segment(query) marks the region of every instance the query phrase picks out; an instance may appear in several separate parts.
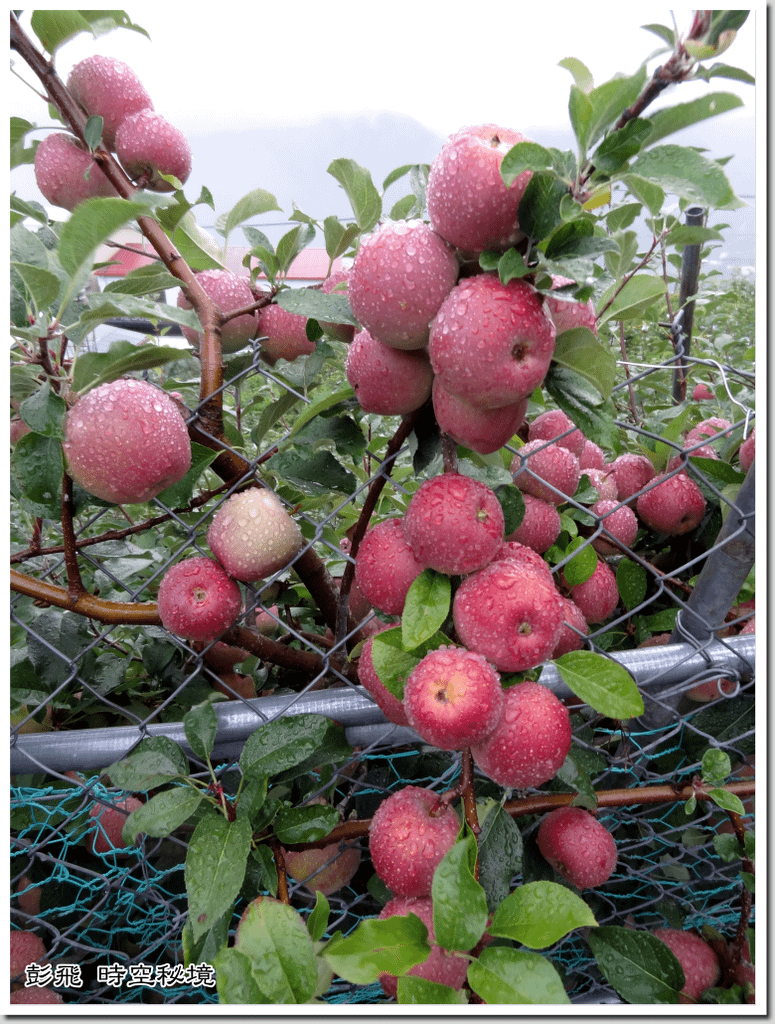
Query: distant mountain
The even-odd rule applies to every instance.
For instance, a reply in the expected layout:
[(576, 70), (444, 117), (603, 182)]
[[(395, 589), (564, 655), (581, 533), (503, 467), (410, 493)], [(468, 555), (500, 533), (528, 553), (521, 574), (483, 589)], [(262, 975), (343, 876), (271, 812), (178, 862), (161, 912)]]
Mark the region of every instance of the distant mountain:
[[(390, 171), (404, 164), (431, 163), (445, 139), (411, 118), (391, 112), (377, 112), (349, 118), (328, 117), (310, 124), (241, 130), (234, 124), (219, 132), (189, 136), (193, 157), (193, 170), (186, 187), (188, 197), (196, 197), (202, 184), (211, 190), (216, 206), (215, 216), (229, 210), (245, 193), (261, 187), (273, 194), (286, 215), (269, 213), (256, 220), (259, 225), (285, 220), (292, 211), (294, 202), (300, 210), (321, 221), (327, 216), (350, 217), (352, 213), (348, 200), (338, 183), (326, 170), (332, 161), (339, 158), (353, 159), (369, 170), (378, 189)], [(409, 192), (408, 185), (404, 182), (390, 190), (391, 203)], [(197, 208), (197, 219), (204, 227), (211, 222), (205, 209)], [(265, 230), (270, 239), (278, 233)]]

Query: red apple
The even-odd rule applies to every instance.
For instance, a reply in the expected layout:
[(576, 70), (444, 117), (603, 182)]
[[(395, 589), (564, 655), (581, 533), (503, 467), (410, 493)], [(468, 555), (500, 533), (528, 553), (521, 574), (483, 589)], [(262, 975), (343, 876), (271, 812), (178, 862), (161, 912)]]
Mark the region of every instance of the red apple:
[(351, 309), (363, 328), (385, 345), (400, 349), (417, 349), (427, 345), (430, 324), (457, 279), (459, 268), (457, 259), (445, 241), (421, 220), (387, 222), (362, 240), (350, 272), (348, 291)]
[(556, 541), (561, 531), (561, 522), (559, 513), (555, 505), (551, 503), (527, 493), (522, 493), (525, 506), (525, 513), (519, 527), (505, 539), (523, 544), (539, 553), (547, 551)]
[[(222, 313), (227, 313), (250, 306), (256, 301), (247, 278), (227, 270), (211, 269), (197, 272), (196, 279), (206, 293), (220, 309)], [(224, 353), (231, 353), (241, 350), (256, 336), (258, 327), (257, 315), (253, 313), (245, 313), (226, 322), (221, 329), (221, 348)], [(202, 338), (202, 333), (184, 326), (182, 331), (189, 343), (198, 351)], [(192, 309), (191, 304), (182, 291), (178, 293), (177, 306), (183, 309)]]
[(542, 855), (560, 875), (579, 889), (592, 888), (601, 885), (609, 879), (615, 869), (617, 858), (616, 844), (610, 832), (585, 808), (567, 806), (556, 809), (545, 816), (538, 829), (537, 842)]
[(427, 743), (444, 750), (460, 750), (482, 742), (494, 729), (502, 711), (504, 698), (499, 675), (483, 656), (459, 647), (445, 646), (429, 652), (415, 667), (406, 680), (403, 701), (409, 724)]
[(103, 141), (108, 149), (114, 149), (116, 132), (125, 119), (141, 111), (153, 109), (153, 103), (150, 96), (133, 70), (124, 62), (105, 55), (93, 54), (74, 65), (67, 78), (68, 91), (89, 116), (99, 116), (103, 118)]
[(75, 137), (59, 132), (55, 132), (42, 139), (36, 150), (34, 161), (34, 170), (37, 185), (45, 199), (51, 204), (71, 211), (86, 199), (118, 195), (116, 190), (99, 166), (92, 155)]
[(172, 566), (163, 576), (159, 588), (157, 602), (158, 613), (165, 628), (175, 635), (190, 641), (209, 642), (222, 634), (235, 623), (240, 613), (242, 601), (240, 589), (234, 581), (218, 563), (208, 557), (194, 556)]
[(547, 442), (543, 440), (533, 440), (526, 443), (517, 453), (512, 460), (510, 467), (516, 486), (524, 492), (556, 505), (561, 504), (574, 495), (580, 482), (581, 474), (578, 458), (568, 449), (555, 442)]
[(559, 593), (553, 583), (541, 571), (508, 559), (497, 560), (465, 579), (453, 598), (453, 618), (458, 638), (467, 647), (483, 656), (502, 672), (521, 672), (537, 666), (551, 657), (559, 638), (563, 622), (563, 611)]
[(528, 402), (527, 397), (514, 404), (491, 409), (477, 407), (447, 391), (440, 382), (438, 378), (434, 378), (432, 392), (434, 413), (440, 430), (458, 443), (480, 454), (490, 454), (498, 450), (511, 439), (523, 422)]
[(445, 473), (424, 482), (412, 496), (404, 516), (404, 534), (416, 558), (423, 566), (451, 575), (470, 573), (486, 565), (494, 556), (503, 541), (504, 519), (502, 508), (495, 493), (482, 482), (458, 473)]
[(718, 958), (712, 948), (698, 935), (693, 932), (670, 928), (655, 929), (653, 934), (671, 950), (679, 961), (685, 975), (685, 984), (681, 991), (679, 1002), (684, 1004), (698, 1002), (702, 994), (707, 988), (714, 987), (721, 977), (721, 970)]
[(364, 411), (384, 415), (404, 415), (421, 407), (431, 395), (433, 374), (425, 351), (406, 351), (384, 344), (364, 329), (356, 333), (347, 353), (345, 364), (345, 375), (355, 392), (357, 400)]
[(418, 898), (429, 896), (436, 867), (456, 841), (460, 827), (457, 813), (447, 804), (441, 804), (439, 794), (425, 788), (409, 785), (395, 792), (382, 801), (372, 817), (369, 829), (369, 846), (374, 869), (379, 877), (394, 895)]
[(398, 616), (402, 614), (407, 593), (411, 585), (424, 569), (424, 565), (416, 558), (403, 529), (403, 518), (393, 517), (376, 524), (368, 529), (359, 546), (355, 561), (355, 580), (367, 601), (385, 614)]
[(701, 523), (706, 507), (706, 501), (698, 484), (683, 472), (671, 475), (661, 474), (655, 478), (656, 483), (646, 490), (638, 497), (636, 505), (637, 515), (648, 528), (672, 536), (680, 536), (695, 529)]
[(90, 817), (95, 818), (98, 823), (92, 837), (91, 846), (92, 852), (96, 854), (105, 854), (126, 849), (127, 845), (122, 838), (122, 831), (128, 816), (131, 812), (142, 806), (142, 801), (132, 796), (128, 796), (109, 806), (95, 802), (90, 809)]
[(191, 150), (186, 135), (153, 110), (146, 108), (125, 118), (117, 129), (115, 143), (116, 155), (130, 178), (136, 180), (142, 178), (144, 187), (155, 192), (173, 192), (176, 186), (161, 175), (173, 176), (183, 185), (191, 173), (192, 157)]
[[(406, 916), (411, 913), (418, 917), (428, 928), (428, 942), (431, 947), (431, 951), (425, 961), (409, 969), (406, 973), (411, 976), (422, 978), (450, 987), (457, 990), (461, 989), (467, 975), (469, 960), (464, 954), (446, 951), (436, 943), (433, 925), (433, 903), (430, 897), (415, 899), (403, 897), (396, 897), (387, 903), (378, 916), (379, 921), (395, 916)], [(384, 972), (378, 977), (387, 998), (396, 998), (398, 980), (397, 976)]]
[(518, 222), (518, 206), (532, 176), (532, 171), (524, 171), (507, 187), (500, 173), (502, 158), (516, 143), (528, 141), (520, 132), (492, 124), (463, 127), (449, 138), (431, 164), (426, 191), (427, 208), (431, 226), (452, 245), (468, 253), (480, 253), (488, 249), (505, 250), (524, 237)]
[(65, 417), (65, 434), (63, 448), (69, 472), (74, 481), (91, 494), (117, 504), (131, 504), (147, 502), (165, 489), (183, 478), (191, 466), (191, 447), (185, 422), (175, 403), (164, 391), (147, 382), (133, 379), (120, 379), (98, 386), (81, 397)]
[(310, 354), (315, 351), (315, 342), (309, 340), (306, 333), (307, 317), (300, 314), (293, 313), (273, 303), (262, 308), (258, 315), (258, 335), (265, 337), (261, 344), (261, 357), (272, 366), (280, 358), (290, 362), (301, 356)]
[(496, 274), (485, 273), (462, 279), (445, 298), (432, 324), (428, 346), (432, 367), (442, 386), (453, 395), (474, 405), (486, 408), (513, 406), (529, 396), (544, 380), (554, 352), (556, 330), (544, 307), (539, 293), (525, 281), (514, 278), (504, 286)]
[(550, 689), (536, 682), (526, 681), (506, 689), (503, 713), (493, 733), (481, 745), (473, 747), (471, 751), (475, 762), (485, 775), (503, 787), (521, 789), (541, 786), (555, 776), (570, 750), (572, 739), (569, 711)]

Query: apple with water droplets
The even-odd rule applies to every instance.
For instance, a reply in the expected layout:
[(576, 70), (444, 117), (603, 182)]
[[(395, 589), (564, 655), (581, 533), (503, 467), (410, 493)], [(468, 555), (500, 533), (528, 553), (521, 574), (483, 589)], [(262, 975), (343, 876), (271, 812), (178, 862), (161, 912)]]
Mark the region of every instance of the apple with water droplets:
[(572, 734), (569, 711), (550, 689), (537, 682), (525, 681), (508, 688), (505, 692), (503, 713), (493, 733), (481, 744), (470, 749), (476, 765), (492, 780), (504, 787), (520, 789), (540, 786), (552, 779), (560, 768), (571, 748)]
[(121, 379), (98, 386), (81, 397), (65, 416), (63, 449), (69, 474), (83, 489), (101, 499), (118, 504), (134, 504), (147, 502), (186, 475), (191, 465), (191, 447), (185, 422), (175, 402), (162, 390), (147, 382), (133, 379)]
[(424, 569), (424, 565), (416, 558), (404, 531), (402, 518), (394, 517), (375, 524), (368, 529), (359, 546), (355, 560), (355, 580), (366, 600), (376, 608), (388, 615), (401, 615), (410, 586)]
[[(210, 269), (199, 272), (195, 275), (197, 282), (208, 296), (219, 308), (225, 314), (251, 306), (256, 300), (247, 277), (223, 269)], [(223, 353), (234, 353), (244, 348), (257, 333), (258, 321), (256, 313), (251, 312), (242, 314), (224, 323), (221, 330), (221, 348)], [(183, 325), (182, 330), (185, 337), (192, 346), (198, 350), (202, 340), (202, 333)], [(177, 299), (177, 307), (184, 309), (191, 309), (192, 305), (181, 290)]]
[(412, 495), (404, 516), (404, 533), (418, 561), (424, 566), (449, 575), (466, 574), (477, 570), (490, 562), (503, 541), (504, 517), (501, 505), (494, 491), (482, 482), (459, 473), (449, 472), (426, 480)]
[(303, 539), (299, 526), (291, 517), (280, 500), (273, 492), (261, 487), (254, 487), (229, 497), (213, 516), (207, 534), (207, 540), (211, 550), (230, 576), (243, 582), (252, 582), (269, 577), (287, 566), (302, 549)]
[(406, 350), (422, 348), (427, 344), (430, 325), (445, 298), (456, 283), (459, 271), (458, 261), (446, 242), (421, 220), (387, 222), (362, 241), (349, 274), (348, 292), (351, 309), (363, 328), (385, 345)]
[(405, 415), (421, 407), (431, 395), (433, 375), (425, 350), (407, 351), (385, 344), (365, 330), (356, 333), (349, 347), (345, 362), (345, 374), (363, 411), (384, 415)]
[(103, 120), (102, 139), (107, 148), (114, 149), (116, 134), (121, 124), (129, 117), (141, 111), (154, 109), (152, 100), (136, 73), (126, 63), (109, 56), (93, 54), (74, 65), (67, 78), (68, 91), (89, 116), (100, 116)]
[(143, 187), (155, 192), (173, 192), (177, 186), (162, 176), (174, 177), (183, 185), (191, 173), (192, 159), (191, 149), (185, 134), (152, 109), (144, 109), (128, 116), (117, 129), (115, 141), (116, 155), (130, 178), (142, 181)]
[(552, 867), (570, 883), (580, 889), (592, 888), (601, 885), (611, 877), (617, 863), (617, 849), (612, 835), (586, 808), (567, 806), (553, 810), (542, 819), (537, 835), (537, 841), (540, 852)]
[[(374, 640), (374, 635), (368, 638), (363, 645), (358, 663), (358, 676), (360, 682), (389, 721), (397, 725), (407, 727), (409, 724), (403, 702), (385, 687), (374, 666), (372, 651)], [(378, 633), (391, 628), (390, 624), (381, 623), (378, 627)]]
[(515, 404), (491, 409), (478, 407), (448, 391), (438, 379), (434, 377), (432, 391), (433, 409), (439, 429), (458, 443), (482, 455), (493, 453), (510, 441), (524, 420), (528, 399), (524, 398)]
[(109, 806), (95, 802), (90, 809), (90, 817), (96, 819), (98, 823), (95, 828), (91, 843), (92, 852), (99, 854), (106, 854), (127, 849), (127, 844), (123, 841), (122, 832), (130, 813), (142, 806), (142, 801), (133, 796), (128, 796)]
[(508, 536), (506, 540), (520, 543), (542, 554), (550, 548), (558, 538), (561, 531), (561, 520), (557, 508), (554, 504), (527, 493), (523, 493), (523, 498), (525, 509), (524, 515), (519, 527)]
[(684, 973), (685, 983), (679, 996), (679, 1004), (698, 1003), (702, 994), (706, 989), (716, 986), (721, 976), (721, 968), (717, 955), (708, 943), (694, 932), (673, 928), (657, 928), (652, 933), (671, 950), (679, 962)]
[(442, 386), (452, 394), (476, 406), (491, 408), (515, 405), (528, 397), (544, 380), (554, 352), (556, 328), (544, 308), (541, 295), (525, 280), (513, 279), (504, 285), (496, 274), (484, 273), (463, 279), (453, 288), (442, 304), (431, 326), (428, 347), (432, 368)]
[(559, 593), (548, 574), (527, 564), (522, 564), (507, 557), (493, 562), (464, 580), (456, 592), (453, 601), (453, 620), (458, 638), (467, 647), (483, 656), (502, 672), (521, 672), (533, 668), (550, 658), (559, 638), (563, 621), (562, 606)]
[(482, 656), (460, 647), (444, 646), (427, 653), (410, 673), (405, 683), (403, 703), (410, 726), (429, 744), (443, 750), (461, 750), (481, 742), (494, 730), (502, 711), (504, 697), (499, 674)]
[(261, 348), (261, 357), (272, 366), (280, 358), (290, 362), (301, 356), (310, 354), (315, 351), (315, 342), (309, 340), (306, 333), (307, 317), (289, 311), (275, 303), (262, 307), (258, 314), (258, 335), (262, 337)]
[(459, 818), (449, 804), (442, 802), (440, 795), (429, 789), (409, 784), (388, 796), (375, 811), (369, 827), (369, 845), (373, 866), (378, 876), (394, 895), (418, 898), (430, 895), (434, 871), (456, 841), (460, 827)]
[(203, 556), (195, 556), (177, 563), (166, 571), (160, 583), (157, 599), (157, 609), (163, 625), (170, 633), (190, 641), (209, 642), (220, 636), (235, 623), (241, 611), (242, 599), (239, 587), (218, 562)]
[(556, 505), (561, 504), (574, 495), (581, 478), (581, 471), (577, 456), (558, 442), (548, 442), (542, 439), (528, 441), (513, 457), (510, 467), (516, 486), (525, 493)]
[(519, 174), (510, 185), (506, 185), (501, 175), (502, 158), (515, 144), (529, 140), (517, 130), (492, 124), (465, 126), (449, 137), (430, 166), (426, 191), (426, 199), (430, 224), (445, 240), (466, 254), (477, 254), (487, 250), (506, 250), (524, 238), (518, 219), (518, 207), (532, 176), (532, 171), (526, 170)]
[(646, 526), (655, 531), (664, 533), (670, 536), (680, 536), (694, 530), (701, 522), (706, 510), (706, 501), (698, 484), (687, 475), (679, 472), (672, 475), (662, 473), (655, 478), (653, 484), (637, 498), (636, 507), (637, 515)]
[(91, 153), (74, 137), (61, 132), (54, 132), (44, 138), (37, 147), (34, 159), (34, 170), (37, 185), (45, 199), (53, 205), (71, 211), (87, 199), (101, 197), (118, 196), (117, 191), (101, 169)]

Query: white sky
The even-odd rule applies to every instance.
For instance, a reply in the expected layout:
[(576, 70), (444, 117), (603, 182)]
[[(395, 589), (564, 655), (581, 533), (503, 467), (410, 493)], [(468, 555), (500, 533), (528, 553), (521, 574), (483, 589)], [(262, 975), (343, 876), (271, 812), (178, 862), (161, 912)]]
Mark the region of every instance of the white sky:
[[(568, 125), (567, 106), (571, 75), (557, 63), (571, 55), (588, 65), (597, 85), (619, 72), (630, 73), (661, 44), (657, 36), (639, 27), (647, 22), (672, 26), (671, 8), (613, 3), (587, 5), (558, 2), (524, 5), (511, 0), (396, 0), (383, 4), (368, 4), (361, 0), (297, 0), (281, 7), (236, 3), (200, 7), (147, 2), (125, 8), (130, 17), (148, 31), (152, 40), (122, 29), (97, 39), (82, 34), (64, 46), (56, 56), (57, 69), (64, 79), (71, 66), (90, 53), (110, 54), (128, 63), (143, 81), (159, 113), (185, 132), (298, 123), (325, 114), (387, 109), (407, 114), (446, 136), (466, 124), (492, 122), (519, 129), (537, 126)], [(721, 61), (756, 73), (756, 36), (754, 11)], [(11, 75), (10, 112), (46, 126), (47, 112), (37, 98)], [(754, 89), (741, 83), (716, 78), (713, 89), (735, 91), (752, 110)], [(691, 7), (673, 8), (680, 33), (690, 27)], [(680, 99), (688, 100), (710, 88), (702, 83), (681, 85)], [(760, 38), (764, 38), (764, 5), (759, 5)], [(34, 76), (17, 61), (20, 71), (34, 83)]]

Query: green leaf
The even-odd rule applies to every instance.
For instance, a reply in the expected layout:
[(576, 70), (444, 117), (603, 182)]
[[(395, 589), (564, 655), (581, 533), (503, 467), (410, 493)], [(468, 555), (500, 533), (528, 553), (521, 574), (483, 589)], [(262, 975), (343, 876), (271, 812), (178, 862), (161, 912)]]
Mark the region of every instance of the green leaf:
[(344, 224), (332, 215), (324, 219), (323, 226), (326, 252), (331, 262), (343, 255), (353, 245), (359, 234), (358, 224)]
[(234, 948), (221, 949), (215, 958), (213, 965), (216, 970), (216, 980), (219, 1004), (243, 1005), (260, 1004), (271, 1002), (265, 995), (259, 984), (259, 973), (254, 970), (251, 960), (240, 951)]
[(598, 563), (598, 556), (596, 551), (585, 538), (577, 537), (567, 546), (566, 555), (573, 551), (577, 552), (564, 566), (562, 571), (568, 586), (575, 586), (584, 583), (593, 575)]
[(588, 940), (602, 973), (614, 988), (629, 1004), (670, 1004), (679, 1002), (679, 993), (686, 982), (680, 964), (670, 949), (656, 937), (649, 933), (616, 926), (602, 926), (590, 932)]
[(191, 268), (196, 272), (207, 269), (225, 269), (225, 262), (220, 249), (213, 237), (199, 226), (191, 209), (185, 209), (183, 213), (173, 208), (157, 210), (158, 219), (181, 255)]
[(183, 717), (183, 722), (186, 739), (195, 756), (201, 760), (207, 762), (213, 747), (218, 727), (218, 721), (216, 713), (211, 702), (207, 700), (190, 709)]
[(539, 240), (546, 238), (564, 220), (559, 210), (561, 200), (567, 193), (569, 189), (552, 174), (534, 172), (524, 192), (518, 208), (518, 217), (520, 228), (534, 239)]
[(612, 175), (621, 170), (628, 160), (639, 152), (651, 134), (652, 124), (650, 120), (643, 118), (634, 118), (626, 123), (622, 128), (606, 136), (595, 151), (592, 157), (596, 170), (608, 175)]
[(644, 567), (628, 558), (623, 558), (616, 569), (616, 583), (621, 598), (626, 608), (631, 611), (639, 606), (645, 598), (648, 584), (648, 577)]
[(119, 228), (148, 210), (144, 204), (119, 198), (102, 197), (85, 200), (75, 208), (61, 229), (58, 256), (63, 269), (73, 277), (89, 264), (96, 248), (105, 241)]
[(240, 890), (245, 873), (252, 835), (249, 821), (243, 817), (230, 822), (220, 816), (210, 815), (200, 820), (190, 840), (185, 862), (184, 875), (194, 942), (198, 940), (232, 905)]
[(133, 752), (124, 759), (111, 765), (105, 771), (114, 785), (130, 792), (145, 792), (157, 788), (165, 783), (189, 774), (189, 766), (187, 757), (179, 745), (167, 737), (159, 736), (144, 739)]
[(577, 86), (585, 93), (589, 92), (594, 86), (594, 80), (592, 74), (582, 61), (573, 57), (568, 57), (558, 62), (558, 66), (568, 70), (572, 75)]
[(663, 279), (648, 273), (634, 274), (621, 287), (617, 282), (603, 294), (598, 304), (599, 311), (598, 324), (602, 324), (612, 319), (621, 321), (634, 318), (640, 319), (645, 310), (658, 301), (664, 298), (665, 286)]
[(552, 169), (554, 165), (554, 159), (552, 151), (532, 141), (526, 141), (515, 144), (503, 157), (500, 168), (501, 177), (506, 185), (510, 187), (515, 179), (526, 170), (539, 171)]
[(315, 237), (315, 229), (310, 223), (302, 223), (292, 229), (281, 237), (276, 248), (276, 255), (279, 267), (279, 273), (285, 275), (298, 255)]
[(586, 437), (605, 449), (619, 450), (620, 444), (617, 429), (615, 425), (615, 410), (610, 400), (603, 401), (596, 387), (575, 371), (565, 367), (552, 365), (544, 381), (544, 387), (557, 404), (573, 421), (582, 431)]
[(352, 159), (341, 158), (333, 161), (326, 170), (337, 180), (344, 190), (351, 205), (358, 226), (362, 234), (371, 231), (377, 224), (382, 212), (382, 201), (369, 172)]
[(409, 674), (428, 652), (442, 646), (451, 645), (450, 638), (441, 633), (437, 633), (410, 651), (404, 649), (402, 641), (402, 628), (400, 625), (377, 634), (374, 638), (371, 651), (374, 668), (380, 680), (389, 691), (400, 700), (403, 696), (404, 685)]
[(239, 759), (240, 767), (244, 773), (249, 770), (270, 776), (295, 767), (313, 754), (325, 740), (330, 724), (329, 718), (314, 714), (301, 714), (279, 719), (260, 726), (248, 737)]
[(349, 384), (343, 385), (335, 382), (331, 386), (323, 390), (314, 401), (306, 405), (294, 423), (289, 436), (292, 437), (301, 431), (307, 423), (330, 408), (346, 401), (354, 395), (354, 391)]
[(427, 940), (428, 930), (422, 921), (412, 913), (405, 916), (394, 916), (381, 920), (374, 918), (364, 919), (350, 935), (345, 938), (338, 931), (323, 948), (322, 953), (336, 975), (353, 984), (367, 985), (376, 981), (383, 971), (400, 977), (417, 964), (424, 962), (430, 952), (430, 946)]
[(650, 213), (654, 216), (658, 215), (665, 201), (665, 193), (664, 189), (641, 174), (635, 174), (630, 172), (621, 176), (621, 180), (625, 185), (630, 193), (641, 202), (646, 205)]
[(592, 81), (590, 75), (589, 82), (590, 88), (583, 87), (579, 84), (572, 84), (570, 91), (568, 108), (571, 125), (577, 141), (581, 159), (585, 157), (589, 143), (590, 134), (592, 123), (593, 109), (589, 94), (591, 90)]
[(616, 379), (616, 358), (612, 350), (604, 345), (589, 328), (579, 327), (562, 332), (557, 336), (553, 358), (556, 364), (572, 371), (589, 381), (604, 399), (610, 398)]
[(638, 97), (646, 81), (647, 70), (644, 64), (631, 76), (616, 75), (610, 80), (591, 90), (589, 97), (592, 108), (588, 144), (591, 146), (608, 131), (609, 127), (614, 124), (625, 109), (631, 106)]
[(235, 227), (254, 217), (267, 212), (274, 211), (282, 212), (274, 195), (263, 189), (255, 189), (243, 197), (226, 213), (217, 218), (216, 227), (226, 240)]
[(479, 941), (487, 926), (488, 911), (486, 893), (475, 877), (477, 854), (477, 842), (472, 833), (457, 841), (444, 857), (435, 870), (432, 883), (433, 915), (433, 926), (436, 943), (445, 949), (464, 951), (472, 949)]
[(688, 102), (674, 104), (657, 111), (649, 117), (652, 127), (644, 145), (651, 146), (657, 141), (673, 133), (703, 120), (742, 106), (743, 102), (738, 96), (725, 92), (713, 92)]
[(468, 981), (473, 991), (488, 1004), (570, 1004), (559, 975), (549, 960), (540, 954), (524, 952), (502, 946), (484, 948), (479, 958), (471, 963), (468, 973)]
[(327, 928), (330, 911), (330, 906), (326, 896), (319, 890), (316, 893), (316, 900), (315, 905), (312, 911), (306, 919), (306, 926), (311, 938), (315, 942), (321, 940)]
[(284, 451), (272, 458), (271, 469), (279, 478), (292, 481), (301, 485), (308, 485), (314, 490), (327, 492), (332, 490), (351, 495), (357, 488), (358, 483), (353, 473), (343, 467), (337, 459), (330, 451), (322, 450), (312, 452), (297, 449)]
[(122, 836), (125, 842), (133, 844), (138, 834), (144, 834), (156, 838), (166, 837), (191, 817), (197, 809), (204, 797), (203, 793), (189, 786), (180, 786), (156, 794), (129, 815), (122, 831)]
[(264, 899), (251, 903), (238, 929), (234, 948), (247, 957), (250, 962), (253, 975), (256, 979), (264, 996), (263, 1002), (282, 1004), (305, 1003), (312, 997), (317, 986), (318, 974), (314, 944), (299, 913), (289, 906), (276, 900)]
[(636, 174), (663, 188), (667, 192), (693, 203), (712, 209), (735, 209), (744, 205), (735, 194), (724, 171), (718, 163), (689, 148), (675, 145), (665, 145), (650, 148), (642, 153), (631, 165), (631, 173)]
[(707, 791), (707, 794), (716, 805), (722, 809), (736, 813), (741, 816), (745, 815), (745, 808), (740, 798), (735, 794), (720, 788), (715, 788)]
[[(96, 294), (90, 297), (90, 307), (81, 313), (79, 324), (87, 325), (90, 329), (110, 318), (117, 317), (148, 319), (154, 324), (174, 324), (201, 330), (201, 325), (198, 317), (194, 311), (166, 304), (147, 297), (114, 292)], [(176, 348), (178, 359), (181, 355), (181, 348)]]
[(299, 807), (283, 807), (276, 816), (273, 825), (275, 833), (280, 842), (285, 845), (315, 841), (328, 835), (339, 822), (339, 812), (333, 806), (313, 804)]
[(18, 440), (10, 456), (11, 478), (22, 491), (24, 506), (34, 515), (58, 520), (61, 514), (61, 489), (63, 473), (63, 459), (61, 443), (58, 438), (29, 433)]
[(11, 265), (22, 280), (36, 309), (40, 311), (44, 311), (55, 302), (59, 295), (61, 284), (60, 279), (52, 272), (39, 267), (18, 262), (12, 262)]
[(64, 435), (63, 420), (67, 409), (66, 404), (60, 396), (51, 390), (48, 379), (36, 393), (23, 401), (18, 409), (22, 418), (32, 431), (42, 436), (62, 439)]
[(180, 287), (180, 281), (167, 271), (163, 264), (155, 262), (136, 268), (123, 277), (108, 282), (101, 295), (109, 295), (113, 293), (128, 294), (139, 296), (151, 295), (161, 291)]
[(75, 360), (73, 371), (73, 388), (81, 395), (100, 384), (115, 380), (126, 375), (161, 366), (173, 361), (179, 360), (184, 353), (178, 348), (153, 344), (135, 345), (127, 341), (119, 341), (111, 344), (108, 352), (85, 353)]
[(89, 23), (80, 11), (52, 10), (34, 10), (31, 17), (31, 26), (42, 45), (50, 54), (54, 53), (59, 46), (81, 32), (91, 32)]
[(621, 665), (602, 655), (589, 651), (573, 651), (561, 656), (554, 663), (564, 682), (577, 696), (597, 712), (613, 719), (623, 720), (642, 715), (644, 711), (643, 701), (634, 679)]
[(505, 899), (496, 910), (487, 932), (493, 936), (511, 939), (532, 949), (549, 948), (574, 929), (584, 927), (595, 927), (597, 923), (589, 906), (577, 895), (564, 886), (548, 881), (538, 881), (521, 885)]
[(508, 537), (516, 531), (523, 521), (525, 513), (525, 502), (522, 492), (514, 485), (501, 485), (496, 488), (494, 492), (500, 503), (504, 514), (504, 537)]
[(405, 650), (412, 651), (433, 636), (445, 621), (449, 613), (451, 598), (451, 581), (449, 576), (426, 568), (412, 583), (408, 590), (402, 615), (402, 640)]
[(308, 288), (288, 288), (280, 291), (277, 297), (277, 304), (292, 313), (309, 317), (324, 321), (359, 326), (353, 314), (346, 294), (340, 292), (324, 293), (320, 289)]
[[(521, 278), (535, 272), (535, 268), (526, 265), (522, 256), (517, 249), (511, 248), (502, 255), (497, 258), (497, 269), (499, 277), (502, 283), (506, 284), (511, 280), (517, 278)], [(486, 253), (481, 255), (485, 257)]]
[(502, 805), (497, 805), (487, 815), (482, 823), (479, 838), (479, 881), (485, 891), (489, 910), (494, 910), (508, 894), (511, 888), (511, 879), (522, 870), (522, 840), (520, 831), (514, 819), (504, 809)]
[(422, 1004), (443, 1005), (447, 1004), (454, 1005), (467, 1004), (466, 992), (456, 990), (446, 985), (420, 977), (409, 975), (404, 975), (398, 979), (397, 988), (397, 1003), (411, 1005)]

